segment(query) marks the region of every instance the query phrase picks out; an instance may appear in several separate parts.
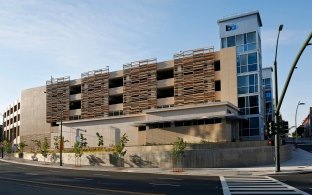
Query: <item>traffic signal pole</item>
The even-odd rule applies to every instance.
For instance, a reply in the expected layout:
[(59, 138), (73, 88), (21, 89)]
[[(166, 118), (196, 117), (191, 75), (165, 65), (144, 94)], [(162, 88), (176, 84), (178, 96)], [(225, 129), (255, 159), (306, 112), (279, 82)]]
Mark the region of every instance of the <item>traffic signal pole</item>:
[(285, 85), (281, 94), (281, 96), (278, 102), (277, 109), (276, 107), (276, 112), (279, 112), (280, 109), (287, 89), (291, 78), (294, 71), (297, 67), (297, 64), (304, 50), (305, 50), (306, 46), (307, 46), (312, 44), (308, 42), (311, 40), (312, 36), (312, 32), (311, 32), (306, 40), (302, 46), (295, 59), (289, 72)]
[(276, 170), (274, 171), (279, 172), (280, 172), (280, 134), (279, 136), (280, 132), (280, 129), (279, 112), (276, 112), (275, 115), (276, 126), (275, 143), (275, 160)]
[(276, 172), (280, 172), (280, 165), (279, 140), (279, 112), (277, 112), (278, 100), (278, 87), (277, 70), (277, 54), (279, 37), (281, 30), (282, 32), (283, 26), (284, 25), (280, 25), (278, 30), (278, 34), (276, 43), (276, 47), (274, 65), (274, 81), (275, 87), (274, 85), (275, 91), (275, 112), (275, 122), (277, 126), (276, 130), (275, 139), (275, 160)]
[(277, 133), (275, 136), (275, 141), (276, 141), (275, 145), (275, 149), (276, 159), (275, 158), (276, 164), (276, 172), (280, 172), (280, 148), (279, 143), (280, 123), (279, 119), (280, 109), (283, 102), (284, 97), (286, 93), (290, 80), (294, 71), (297, 67), (297, 64), (302, 54), (306, 47), (307, 46), (312, 44), (308, 42), (311, 40), (312, 36), (312, 32), (311, 32), (299, 51), (299, 52), (296, 57), (289, 72), (288, 76), (279, 100), (278, 101), (277, 84), (277, 75), (276, 62), (274, 63), (275, 75), (275, 84), (276, 88), (275, 95), (275, 117), (277, 128)]

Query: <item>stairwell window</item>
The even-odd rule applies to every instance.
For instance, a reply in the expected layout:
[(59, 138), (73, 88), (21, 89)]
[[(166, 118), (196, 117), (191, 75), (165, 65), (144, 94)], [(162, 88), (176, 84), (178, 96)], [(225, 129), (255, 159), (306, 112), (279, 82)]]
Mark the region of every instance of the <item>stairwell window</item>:
[(214, 64), (214, 70), (216, 71), (220, 71), (220, 61), (215, 61)]
[(215, 91), (221, 91), (221, 81), (220, 80), (216, 80), (215, 83)]

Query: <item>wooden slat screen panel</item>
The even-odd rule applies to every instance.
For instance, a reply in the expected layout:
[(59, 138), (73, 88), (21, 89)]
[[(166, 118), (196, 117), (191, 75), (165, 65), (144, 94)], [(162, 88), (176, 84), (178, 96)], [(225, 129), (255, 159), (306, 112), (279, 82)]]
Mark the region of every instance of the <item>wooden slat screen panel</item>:
[(123, 98), (124, 114), (134, 114), (141, 113), (144, 109), (156, 108), (157, 104), (157, 76), (156, 78), (157, 70), (157, 63), (156, 59), (149, 59), (133, 62), (128, 64), (124, 64), (123, 69), (124, 79), (124, 93)]
[(107, 67), (106, 69), (102, 69), (93, 71), (86, 72), (81, 75), (81, 86), (82, 84), (81, 91), (82, 95), (81, 108), (81, 118), (84, 119), (104, 117), (108, 116), (109, 108), (109, 68)]
[(174, 83), (175, 105), (180, 106), (190, 104), (198, 104), (215, 101), (215, 83), (214, 60), (214, 53), (213, 48), (200, 48), (200, 49), (185, 51), (174, 55)]
[(66, 77), (56, 78), (52, 78), (46, 82), (46, 111), (47, 109), (46, 116), (46, 121), (49, 123), (60, 121), (60, 119), (65, 120), (69, 120), (69, 112), (70, 90), (70, 77), (68, 76)]

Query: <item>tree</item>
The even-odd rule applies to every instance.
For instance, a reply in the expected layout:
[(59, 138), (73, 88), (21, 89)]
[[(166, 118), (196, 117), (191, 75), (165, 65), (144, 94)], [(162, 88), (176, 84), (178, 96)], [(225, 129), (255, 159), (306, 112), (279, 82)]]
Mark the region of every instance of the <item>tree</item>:
[(97, 131), (96, 135), (98, 138), (98, 146), (101, 147), (99, 146), (104, 146), (103, 135), (100, 135)]
[(44, 162), (46, 163), (46, 159), (49, 153), (48, 148), (49, 150), (48, 140), (46, 136), (43, 141), (42, 143), (40, 140), (31, 140), (35, 143), (36, 147), (36, 152), (41, 154), (44, 158)]
[(12, 151), (12, 147), (11, 143), (6, 140), (5, 139), (2, 143), (3, 151), (7, 154), (11, 153)]
[(40, 151), (42, 155), (43, 156), (45, 157), (43, 158), (47, 158), (49, 151), (48, 152), (49, 146), (47, 137), (45, 137), (43, 143), (41, 144)]
[[(74, 144), (73, 150), (75, 154), (75, 165), (78, 166), (80, 166), (81, 164), (81, 156), (83, 155), (83, 151), (81, 143), (82, 142), (76, 141)], [(78, 158), (79, 160), (79, 165), (78, 164)]]
[(126, 134), (125, 132), (122, 137), (120, 139), (117, 145), (115, 145), (114, 150), (114, 154), (117, 158), (118, 166), (120, 166), (121, 167), (123, 163), (122, 162), (125, 155), (127, 151), (127, 150), (124, 149), (126, 144), (129, 140), (127, 135)]
[[(175, 163), (174, 167), (174, 171), (183, 171), (183, 167), (182, 162), (184, 156), (186, 145), (187, 147), (187, 142), (184, 141), (183, 138), (179, 137), (176, 139), (178, 140), (173, 143), (172, 151), (173, 159)], [(176, 170), (175, 168), (176, 166)]]
[(27, 145), (28, 146), (25, 142), (21, 141), (18, 146), (19, 156), (19, 158), (23, 158), (23, 155), (24, 149)]

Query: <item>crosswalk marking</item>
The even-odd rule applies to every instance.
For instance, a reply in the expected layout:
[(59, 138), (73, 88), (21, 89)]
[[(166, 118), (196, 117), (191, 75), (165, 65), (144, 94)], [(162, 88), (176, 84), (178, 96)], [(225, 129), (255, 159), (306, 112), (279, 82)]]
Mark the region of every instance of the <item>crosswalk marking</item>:
[(239, 194), (295, 194), (308, 195), (308, 193), (302, 191), (286, 184), (275, 179), (267, 176), (220, 176), (220, 180), (222, 185), (224, 195)]

